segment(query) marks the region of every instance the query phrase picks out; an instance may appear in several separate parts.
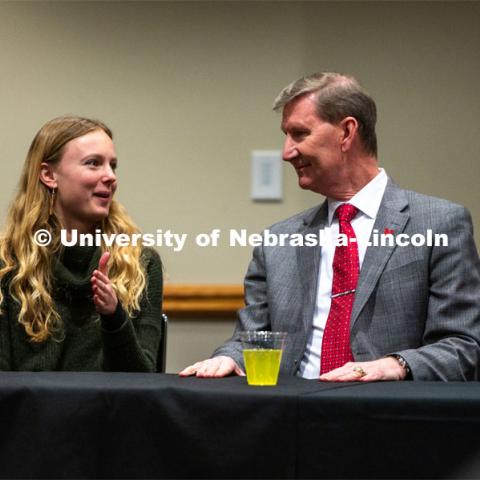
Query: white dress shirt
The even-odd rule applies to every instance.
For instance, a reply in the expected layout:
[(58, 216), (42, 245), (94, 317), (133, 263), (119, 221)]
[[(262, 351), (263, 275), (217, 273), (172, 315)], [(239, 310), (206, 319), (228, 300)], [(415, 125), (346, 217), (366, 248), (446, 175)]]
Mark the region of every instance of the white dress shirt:
[(335, 249), (335, 242), (339, 233), (339, 226), (338, 219), (334, 216), (336, 208), (343, 203), (353, 204), (359, 211), (351, 223), (356, 235), (359, 255), (359, 263), (361, 268), (373, 227), (387, 184), (387, 175), (383, 169), (379, 169), (378, 175), (374, 178), (358, 192), (347, 202), (328, 199), (328, 219), (324, 229), (325, 246), (322, 246), (316, 302), (312, 327), (302, 361), (297, 375), (307, 378), (318, 378), (320, 374), (321, 352), (323, 335), (331, 304), (331, 295), (333, 275), (333, 261)]

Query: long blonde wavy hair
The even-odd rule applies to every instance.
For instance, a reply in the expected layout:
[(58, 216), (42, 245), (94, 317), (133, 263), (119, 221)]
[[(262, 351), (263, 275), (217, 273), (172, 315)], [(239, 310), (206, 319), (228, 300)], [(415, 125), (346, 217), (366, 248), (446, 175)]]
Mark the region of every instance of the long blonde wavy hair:
[[(52, 296), (54, 258), (61, 252), (60, 233), (62, 226), (57, 216), (49, 211), (50, 200), (52, 192), (40, 179), (41, 164), (45, 162), (54, 165), (61, 160), (65, 145), (70, 141), (96, 130), (102, 130), (112, 139), (112, 131), (100, 121), (79, 117), (60, 117), (47, 122), (36, 135), (29, 149), (20, 179), (18, 190), (9, 209), (5, 227), (0, 238), (0, 281), (4, 287), (8, 283), (10, 296), (20, 305), (18, 320), (23, 326), (31, 342), (43, 342), (51, 337), (56, 340), (63, 339), (63, 323), (55, 308)], [(108, 248), (102, 246), (102, 251), (110, 251), (109, 276), (118, 298), (123, 307), (131, 317), (139, 310), (140, 299), (146, 286), (146, 276), (140, 260), (141, 245), (122, 247), (115, 245)], [(120, 204), (113, 199), (108, 215), (98, 227), (106, 234), (120, 233), (132, 234), (140, 231)], [(41, 229), (46, 229), (52, 234), (52, 242), (48, 247), (38, 246), (33, 240), (34, 233)], [(0, 314), (4, 309), (4, 293), (0, 289)]]

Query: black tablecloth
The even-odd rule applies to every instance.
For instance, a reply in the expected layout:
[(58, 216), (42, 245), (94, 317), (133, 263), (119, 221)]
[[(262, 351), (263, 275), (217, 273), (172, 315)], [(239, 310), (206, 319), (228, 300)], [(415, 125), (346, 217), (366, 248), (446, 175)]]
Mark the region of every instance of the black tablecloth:
[[(248, 387), (244, 378), (209, 379), (181, 378), (174, 375), (109, 373), (22, 373), (0, 372), (0, 477), (5, 478), (396, 478), (447, 478), (473, 461), (480, 450), (480, 384), (399, 382), (367, 384), (327, 384), (295, 378), (281, 378), (278, 387)], [(472, 476), (479, 473), (473, 469), (461, 471)]]

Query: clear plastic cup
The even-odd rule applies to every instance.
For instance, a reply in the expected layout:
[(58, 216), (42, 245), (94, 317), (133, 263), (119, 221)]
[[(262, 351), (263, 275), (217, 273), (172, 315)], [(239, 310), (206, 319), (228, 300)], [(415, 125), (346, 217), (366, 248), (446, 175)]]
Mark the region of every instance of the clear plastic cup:
[(277, 384), (283, 350), (287, 333), (283, 332), (259, 331), (245, 331), (239, 333), (243, 348), (243, 352), (248, 384), (258, 386), (273, 386)]

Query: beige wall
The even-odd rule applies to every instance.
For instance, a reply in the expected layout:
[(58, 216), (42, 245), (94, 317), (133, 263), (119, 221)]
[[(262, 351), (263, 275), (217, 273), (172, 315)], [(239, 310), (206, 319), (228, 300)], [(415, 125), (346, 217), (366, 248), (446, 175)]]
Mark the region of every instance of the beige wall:
[[(213, 229), (246, 228), (252, 232), (319, 202), (320, 197), (298, 190), (294, 173), (285, 166), (285, 199), (282, 203), (258, 204), (249, 199), (249, 152), (253, 149), (279, 149), (282, 141), (278, 117), (269, 110), (274, 96), (285, 84), (303, 74), (319, 70), (345, 71), (358, 77), (378, 102), (380, 163), (403, 186), (466, 204), (472, 213), (477, 232), (480, 228), (480, 201), (477, 185), (480, 179), (480, 153), (478, 80), (480, 72), (480, 4), (473, 2), (242, 2), (119, 2), (1, 2), (0, 7), (0, 130), (0, 153), (3, 180), (0, 195), (0, 221), (4, 219), (28, 145), (41, 124), (54, 116), (71, 113), (97, 117), (107, 122), (114, 130), (119, 158), (119, 197), (145, 232), (155, 232), (157, 228), (190, 234), (190, 242), (181, 254), (160, 248), (170, 283), (240, 283), (252, 252), (247, 248), (199, 248), (194, 246), (192, 236)], [(232, 319), (195, 321), (190, 319), (170, 321), (168, 371), (174, 371), (191, 360), (206, 355), (231, 332)]]

